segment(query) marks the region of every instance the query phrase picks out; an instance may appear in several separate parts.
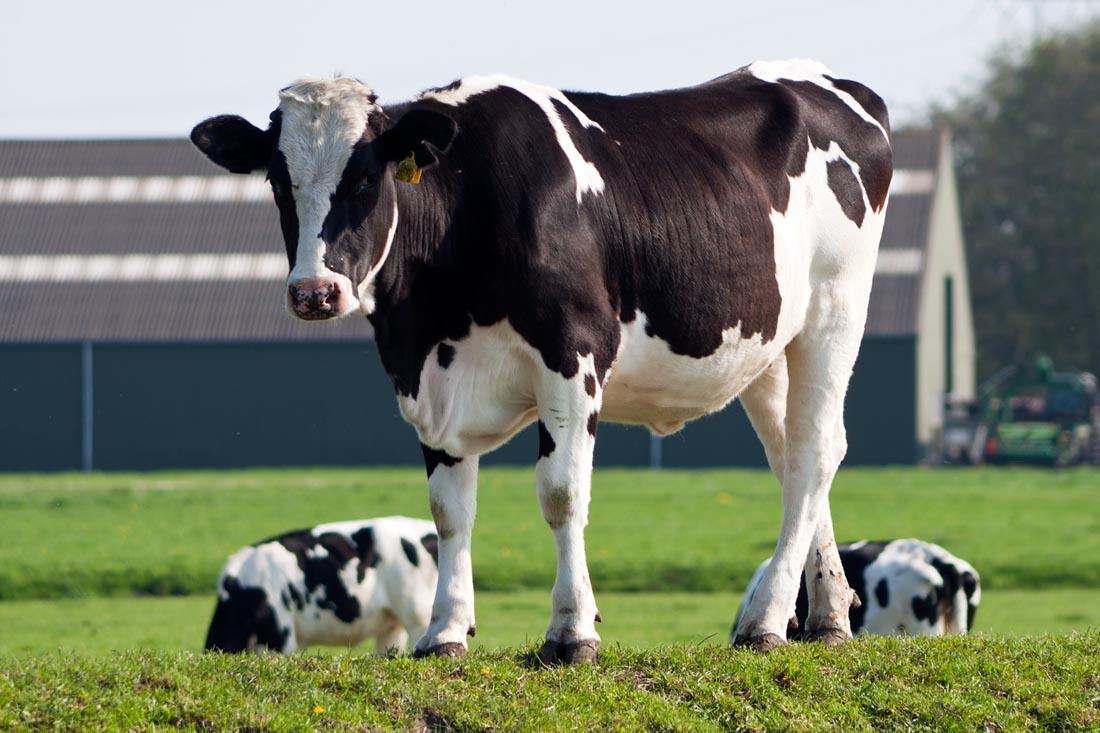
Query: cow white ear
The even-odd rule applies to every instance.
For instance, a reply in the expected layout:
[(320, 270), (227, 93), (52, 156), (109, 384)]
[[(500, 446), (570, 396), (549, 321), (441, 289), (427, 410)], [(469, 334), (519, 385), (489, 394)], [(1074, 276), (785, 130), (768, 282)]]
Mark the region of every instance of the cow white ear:
[(443, 114), (428, 109), (413, 109), (406, 113), (390, 128), (379, 137), (381, 159), (386, 162), (401, 161), (405, 159), (411, 154), (415, 157), (416, 166), (421, 169), (429, 167), (437, 162), (436, 151), (445, 154), (458, 131), (457, 125), (453, 119)]
[(206, 120), (195, 126), (190, 135), (191, 142), (214, 163), (234, 173), (247, 174), (267, 167), (276, 143), (274, 129), (261, 130), (240, 116), (232, 115), (220, 115)]

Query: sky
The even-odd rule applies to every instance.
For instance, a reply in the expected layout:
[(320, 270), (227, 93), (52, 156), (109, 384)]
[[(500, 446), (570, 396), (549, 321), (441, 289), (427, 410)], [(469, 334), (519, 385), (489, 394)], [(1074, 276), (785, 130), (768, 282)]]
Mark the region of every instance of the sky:
[(341, 73), (357, 77), (375, 89), (384, 105), (465, 75), (500, 72), (561, 88), (622, 93), (696, 84), (756, 60), (801, 57), (819, 59), (839, 75), (867, 83), (887, 100), (894, 123), (919, 122), (930, 103), (947, 101), (980, 83), (986, 58), (1002, 43), (1023, 44), (1037, 33), (1073, 28), (1100, 14), (1096, 0), (868, 0), (729, 2), (631, 0), (612, 3), (575, 0), (508, 2), (502, 0), (350, 2), (269, 0), (265, 2), (130, 0), (4, 0), (0, 8), (0, 138), (184, 136), (197, 121), (217, 113), (239, 113), (263, 126), (282, 86), (303, 75)]

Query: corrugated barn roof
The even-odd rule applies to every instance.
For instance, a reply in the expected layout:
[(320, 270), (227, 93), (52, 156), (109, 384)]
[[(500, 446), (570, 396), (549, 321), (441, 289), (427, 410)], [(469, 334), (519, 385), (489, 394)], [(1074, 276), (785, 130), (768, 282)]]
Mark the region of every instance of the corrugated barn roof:
[[(354, 316), (329, 325), (297, 322), (282, 311), (286, 263), (269, 190), (260, 176), (232, 176), (215, 170), (186, 140), (0, 141), (0, 342), (111, 341), (230, 341), (359, 340), (369, 338), (369, 325)], [(920, 275), (941, 137), (937, 131), (920, 130), (895, 133), (894, 148), (897, 171), (870, 308), (868, 335), (908, 334), (915, 330)]]

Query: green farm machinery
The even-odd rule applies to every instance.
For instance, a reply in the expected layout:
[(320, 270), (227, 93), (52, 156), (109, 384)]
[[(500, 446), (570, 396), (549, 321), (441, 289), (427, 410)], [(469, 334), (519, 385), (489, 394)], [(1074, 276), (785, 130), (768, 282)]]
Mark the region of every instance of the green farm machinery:
[(1080, 463), (1100, 464), (1100, 397), (1095, 376), (1087, 372), (1055, 370), (1049, 358), (1040, 356), (1032, 364), (1004, 368), (980, 386), (978, 400), (972, 403), (949, 405), (945, 411), (944, 425), (940, 440), (940, 453), (943, 463), (1028, 463), (1060, 467)]

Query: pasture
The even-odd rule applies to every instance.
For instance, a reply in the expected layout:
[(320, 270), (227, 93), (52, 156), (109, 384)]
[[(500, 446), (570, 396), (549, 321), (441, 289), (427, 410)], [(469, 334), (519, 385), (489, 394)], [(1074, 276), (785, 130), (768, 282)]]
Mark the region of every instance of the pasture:
[(554, 569), (552, 539), (538, 511), (532, 469), (483, 469), (474, 550), (478, 632), (466, 661), (374, 660), (365, 649), (311, 651), (290, 659), (237, 659), (197, 655), (213, 605), (213, 582), (228, 552), (286, 529), (332, 520), (393, 514), (427, 515), (423, 472), (410, 469), (314, 469), (118, 474), (7, 475), (0, 478), (0, 507), (6, 540), (0, 548), (0, 728), (39, 727), (54, 721), (72, 727), (222, 726), (273, 729), (390, 727), (407, 728), (650, 728), (979, 727), (984, 724), (1077, 728), (1100, 724), (1100, 478), (1089, 469), (1054, 472), (1019, 468), (937, 471), (914, 469), (845, 469), (834, 484), (833, 507), (838, 540), (914, 536), (941, 544), (975, 564), (982, 576), (983, 596), (974, 637), (946, 640), (861, 640), (836, 651), (801, 645), (764, 658), (723, 647), (742, 591), (755, 567), (771, 551), (780, 514), (777, 486), (768, 472), (743, 470), (693, 472), (596, 470), (588, 538), (592, 575), (603, 617), (604, 654), (597, 670), (531, 670), (523, 661), (545, 628)]

